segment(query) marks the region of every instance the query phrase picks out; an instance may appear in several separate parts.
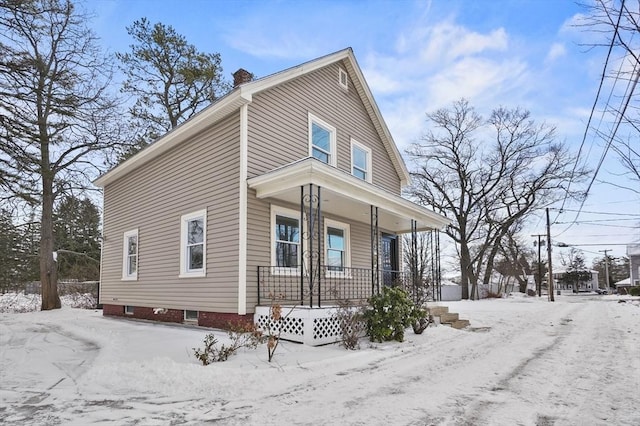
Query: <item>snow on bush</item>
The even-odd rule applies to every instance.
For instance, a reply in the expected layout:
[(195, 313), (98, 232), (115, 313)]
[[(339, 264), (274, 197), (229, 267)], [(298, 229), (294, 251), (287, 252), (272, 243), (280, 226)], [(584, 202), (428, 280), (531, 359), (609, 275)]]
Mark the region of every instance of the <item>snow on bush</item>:
[[(28, 294), (11, 292), (0, 295), (0, 313), (20, 313), (38, 311), (41, 307), (41, 294)], [(61, 302), (63, 306), (69, 306), (74, 308), (91, 309), (96, 307), (97, 302), (94, 296), (89, 293), (73, 293), (61, 296)]]

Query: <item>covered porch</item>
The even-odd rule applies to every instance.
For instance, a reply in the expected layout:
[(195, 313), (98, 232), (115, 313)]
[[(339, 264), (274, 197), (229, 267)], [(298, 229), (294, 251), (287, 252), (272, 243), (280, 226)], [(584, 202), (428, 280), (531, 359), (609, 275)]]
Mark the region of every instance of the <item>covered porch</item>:
[[(256, 191), (256, 197), (277, 205), (297, 206), (288, 223), (271, 224), (278, 233), (273, 239), (271, 250), (275, 251), (272, 264), (258, 266), (258, 306), (275, 302), (314, 308), (334, 305), (340, 301), (363, 301), (380, 291), (381, 285), (400, 285), (417, 297), (417, 289), (423, 285), (426, 277), (418, 272), (417, 256), (410, 255), (417, 252), (417, 232), (431, 231), (429, 238), (432, 261), (427, 280), (435, 287), (440, 281), (439, 244), (438, 231), (449, 223), (448, 219), (391, 192), (314, 158), (309, 157), (248, 180), (248, 187)], [(348, 231), (341, 233), (339, 225), (333, 228), (327, 216), (347, 219), (348, 223), (366, 225), (369, 236), (354, 243), (349, 237)], [(405, 233), (411, 235), (405, 258), (408, 262), (403, 262), (402, 237)], [(350, 262), (350, 250), (361, 254), (358, 264)]]
[[(382, 286), (401, 286), (409, 292), (416, 302), (437, 299), (440, 279), (439, 230), (449, 223), (447, 219), (380, 187), (310, 157), (247, 180), (249, 188), (255, 190), (257, 198), (267, 201), (272, 205), (272, 264), (257, 266), (258, 305), (255, 309), (254, 319), (259, 326), (265, 327), (270, 321), (269, 307), (275, 303), (283, 305), (282, 339), (314, 345), (332, 343), (341, 339), (340, 325), (334, 314), (338, 305), (362, 303), (381, 290)], [(429, 230), (431, 265), (427, 275), (419, 272), (417, 256), (404, 256), (408, 262), (403, 262), (403, 235), (410, 234), (408, 254), (417, 253), (417, 233)], [(273, 213), (274, 206), (289, 205), (287, 217)], [(358, 240), (350, 238), (350, 228), (360, 230)], [(351, 262), (351, 252), (359, 252), (358, 261)], [(423, 294), (428, 282), (433, 293)], [(331, 218), (340, 218), (344, 223), (340, 224)]]

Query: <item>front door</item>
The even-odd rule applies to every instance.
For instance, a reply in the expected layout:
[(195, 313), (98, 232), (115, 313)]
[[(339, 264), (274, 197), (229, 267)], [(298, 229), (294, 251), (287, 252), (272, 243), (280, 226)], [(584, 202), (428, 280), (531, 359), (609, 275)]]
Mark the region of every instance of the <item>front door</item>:
[(383, 273), (383, 284), (390, 287), (398, 277), (398, 248), (397, 237), (389, 234), (382, 234), (381, 243), (382, 241), (382, 248), (381, 257)]

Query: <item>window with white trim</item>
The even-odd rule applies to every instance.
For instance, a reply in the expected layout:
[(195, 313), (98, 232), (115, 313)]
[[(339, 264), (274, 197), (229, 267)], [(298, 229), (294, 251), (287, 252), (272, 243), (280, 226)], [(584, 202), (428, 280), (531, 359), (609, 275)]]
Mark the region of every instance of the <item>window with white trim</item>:
[(197, 322), (198, 320), (198, 311), (196, 310), (184, 310), (184, 321), (189, 322)]
[(333, 273), (337, 272), (342, 273), (346, 272), (344, 268), (349, 268), (351, 264), (350, 259), (350, 225), (329, 219), (325, 219), (325, 263), (329, 272)]
[(123, 246), (122, 280), (138, 280), (138, 228), (124, 233)]
[(343, 89), (348, 90), (348, 76), (346, 72), (341, 68), (339, 68), (339, 73), (338, 77), (339, 77), (338, 81), (340, 85)]
[(332, 126), (310, 113), (308, 115), (309, 137), (309, 155), (325, 163), (333, 166), (337, 166), (336, 145), (336, 129)]
[(180, 266), (180, 273), (179, 277), (202, 277), (206, 275), (206, 230), (207, 214), (206, 209), (181, 216)]
[(276, 271), (294, 270), (299, 268), (301, 256), (300, 243), (300, 213), (293, 210), (275, 206), (272, 206), (271, 213), (271, 237), (272, 243), (271, 264), (276, 267)]
[(351, 140), (351, 153), (352, 175), (368, 182), (372, 182), (372, 153), (371, 149), (361, 144), (354, 140)]
[(126, 305), (125, 305), (124, 309), (124, 313), (127, 315), (133, 315), (134, 313), (134, 306)]

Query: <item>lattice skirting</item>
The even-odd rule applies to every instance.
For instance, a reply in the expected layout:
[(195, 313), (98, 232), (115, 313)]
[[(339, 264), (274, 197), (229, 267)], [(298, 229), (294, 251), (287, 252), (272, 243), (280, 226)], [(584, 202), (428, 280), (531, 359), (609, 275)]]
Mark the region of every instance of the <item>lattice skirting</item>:
[[(337, 308), (333, 307), (321, 308), (295, 307), (282, 307), (283, 327), (280, 337), (283, 339), (315, 346), (337, 342), (341, 340), (341, 333), (339, 320), (336, 317)], [(259, 306), (255, 308), (254, 320), (258, 327), (264, 330), (269, 326), (269, 306)]]

